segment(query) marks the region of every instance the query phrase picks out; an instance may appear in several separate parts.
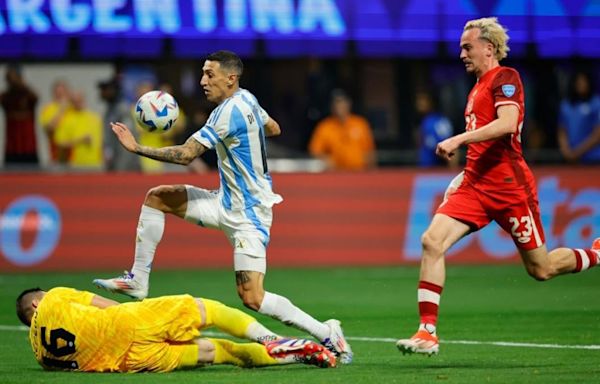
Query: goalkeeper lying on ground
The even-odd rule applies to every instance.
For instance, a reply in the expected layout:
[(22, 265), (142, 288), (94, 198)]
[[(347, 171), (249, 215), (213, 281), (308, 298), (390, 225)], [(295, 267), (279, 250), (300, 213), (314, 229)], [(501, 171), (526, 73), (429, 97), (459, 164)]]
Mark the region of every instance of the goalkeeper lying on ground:
[[(30, 328), (30, 342), (37, 361), (46, 369), (104, 372), (129, 372), (148, 371), (163, 372), (209, 364), (232, 364), (244, 367), (254, 367), (294, 363), (302, 363), (326, 367), (335, 367), (336, 359), (326, 348), (309, 340), (282, 338), (269, 330), (245, 313), (215, 301), (188, 295), (168, 296), (121, 304), (86, 291), (57, 287), (46, 292), (38, 288), (26, 290), (17, 299), (16, 308), (19, 319)], [(256, 342), (252, 343), (235, 343), (225, 339), (200, 338), (200, 330), (214, 326), (228, 334)]]

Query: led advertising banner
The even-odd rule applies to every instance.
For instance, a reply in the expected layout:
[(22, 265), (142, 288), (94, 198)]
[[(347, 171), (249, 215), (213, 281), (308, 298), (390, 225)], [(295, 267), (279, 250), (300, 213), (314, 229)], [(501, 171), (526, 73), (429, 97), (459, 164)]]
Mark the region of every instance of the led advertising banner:
[[(421, 253), (420, 237), (427, 228), (453, 173), (405, 169), (363, 173), (273, 174), (274, 189), (284, 197), (284, 201), (274, 207), (274, 218), (268, 252), (269, 266), (395, 265), (419, 263)], [(146, 190), (156, 185), (185, 183), (210, 188), (218, 187), (218, 174), (199, 175), (160, 175), (152, 176), (136, 174), (75, 175), (0, 175), (0, 271), (113, 269), (119, 271), (129, 267), (133, 259), (137, 221)], [(600, 235), (600, 181), (598, 168), (536, 168), (541, 215), (548, 249), (563, 246), (588, 249), (594, 238)], [(155, 268), (231, 268), (233, 250), (222, 232), (192, 224), (167, 214), (164, 234), (153, 264)], [(520, 259), (511, 237), (494, 223), (466, 237), (449, 250), (447, 263), (519, 263)]]
[(388, 56), (431, 57), (440, 54), (457, 55), (461, 30), (467, 20), (487, 16), (497, 16), (510, 31), (512, 54), (522, 56), (530, 46), (540, 57), (566, 57), (571, 56), (600, 57), (600, 4), (594, 0), (291, 0), (0, 0), (0, 57), (11, 58), (32, 57), (59, 58), (72, 55), (84, 58), (131, 57), (157, 57), (167, 52), (179, 57), (200, 57), (211, 51), (227, 48), (248, 57), (262, 51), (269, 57), (310, 55), (340, 56), (352, 51), (361, 56)]

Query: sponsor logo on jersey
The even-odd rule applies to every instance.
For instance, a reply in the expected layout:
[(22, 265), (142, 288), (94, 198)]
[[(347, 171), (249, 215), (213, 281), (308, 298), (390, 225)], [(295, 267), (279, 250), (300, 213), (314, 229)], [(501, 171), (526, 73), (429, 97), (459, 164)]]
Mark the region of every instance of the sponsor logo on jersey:
[(514, 85), (510, 84), (504, 84), (506, 85), (502, 85), (501, 89), (502, 89), (503, 94), (507, 97), (511, 97), (515, 94), (516, 88)]

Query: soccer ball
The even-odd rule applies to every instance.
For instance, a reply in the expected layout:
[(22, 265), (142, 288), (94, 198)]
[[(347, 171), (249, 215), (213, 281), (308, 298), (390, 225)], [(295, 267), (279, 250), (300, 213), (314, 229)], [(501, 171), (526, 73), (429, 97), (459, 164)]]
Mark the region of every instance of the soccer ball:
[(179, 108), (177, 103), (173, 96), (166, 92), (155, 90), (146, 93), (139, 98), (135, 107), (135, 116), (138, 123), (143, 129), (149, 132), (164, 132), (170, 129), (175, 123), (179, 114)]

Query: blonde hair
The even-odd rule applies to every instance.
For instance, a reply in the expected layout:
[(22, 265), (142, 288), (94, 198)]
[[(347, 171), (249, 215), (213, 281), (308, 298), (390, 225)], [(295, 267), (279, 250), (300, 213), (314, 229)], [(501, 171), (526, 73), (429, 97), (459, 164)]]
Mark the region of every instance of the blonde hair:
[(488, 40), (494, 47), (494, 56), (499, 61), (507, 57), (508, 52), (510, 49), (507, 44), (509, 39), (507, 32), (508, 30), (501, 25), (496, 17), (489, 17), (487, 18), (482, 18), (468, 21), (464, 27), (464, 31), (476, 28), (480, 29), (480, 39)]

